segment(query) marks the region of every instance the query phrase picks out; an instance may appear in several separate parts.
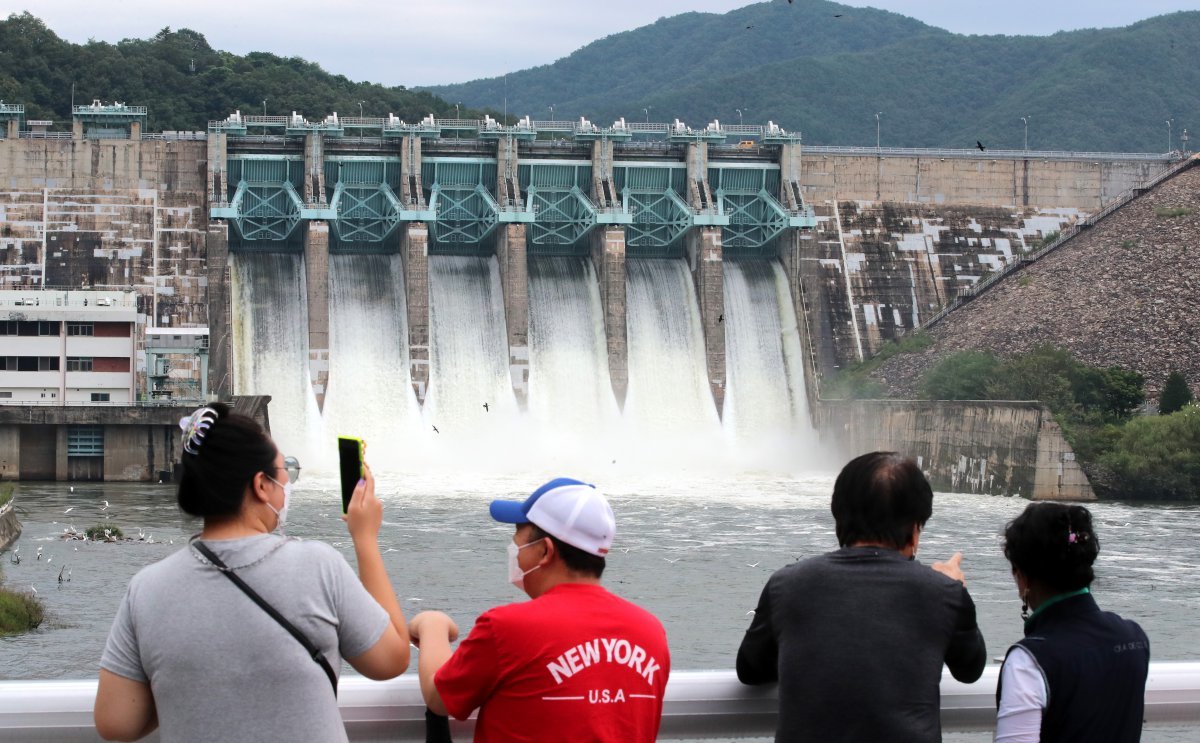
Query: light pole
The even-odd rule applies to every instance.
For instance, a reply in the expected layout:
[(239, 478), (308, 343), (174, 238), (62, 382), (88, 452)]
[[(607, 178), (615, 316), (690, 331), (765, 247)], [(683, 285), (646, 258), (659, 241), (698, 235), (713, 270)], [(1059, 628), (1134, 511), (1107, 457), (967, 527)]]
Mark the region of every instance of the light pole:
[(549, 110), (552, 124), (554, 121), (554, 107), (553, 105), (549, 105)]
[(1182, 151), (1186, 154), (1189, 150), (1189, 145), (1190, 135), (1188, 134), (1188, 130), (1184, 128), (1181, 135)]
[(459, 102), (455, 104), (456, 115), (455, 118), (457, 121), (459, 118), (459, 114), (461, 103), (462, 102)]
[(1168, 131), (1168, 146), (1167, 151), (1169, 154), (1172, 150), (1172, 142), (1173, 144), (1172, 135), (1172, 118), (1165, 121)]
[(1020, 118), (1024, 125), (1024, 150), (1027, 151), (1028, 149), (1028, 117), (1024, 116)]
[(365, 102), (364, 101), (360, 101), (359, 100), (358, 105), (360, 109), (360, 119), (362, 119), (364, 115), (363, 112), (363, 106)]
[(263, 105), (263, 114), (264, 118), (266, 117), (267, 113), (267, 99), (263, 99), (262, 103)]
[(739, 125), (743, 125), (743, 110), (739, 108), (735, 110), (739, 118)]
[(880, 117), (883, 112), (877, 112), (875, 115), (877, 127), (877, 145), (876, 143), (877, 150), (880, 149)]
[(645, 114), (645, 122), (649, 124), (649, 119), (650, 111), (652, 107), (644, 107), (643, 110)]

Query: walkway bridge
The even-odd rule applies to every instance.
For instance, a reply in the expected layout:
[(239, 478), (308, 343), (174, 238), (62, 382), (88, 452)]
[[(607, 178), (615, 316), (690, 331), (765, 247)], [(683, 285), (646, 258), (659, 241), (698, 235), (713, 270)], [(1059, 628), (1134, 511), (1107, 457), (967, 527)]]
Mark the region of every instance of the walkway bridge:
[(427, 119), (411, 124), (397, 118), (343, 118), (334, 113), (316, 122), (300, 116), (244, 116), (237, 112), (208, 126), (208, 197), (210, 218), (229, 225), (224, 248), (232, 252), (292, 252), (304, 255), (309, 291), (310, 347), (314, 361), (313, 383), (321, 399), (327, 338), (327, 255), (342, 253), (401, 253), (405, 267), (413, 383), (421, 396), (428, 382), (428, 255), (495, 255), (500, 262), (515, 388), (520, 396), (527, 370), (528, 256), (591, 256), (600, 280), (614, 391), (623, 403), (626, 379), (625, 258), (689, 259), (704, 325), (711, 389), (719, 411), (725, 394), (722, 262), (726, 257), (775, 258), (796, 251), (798, 233), (817, 224), (800, 184), (801, 137), (770, 123), (765, 126), (711, 124), (696, 130), (678, 121), (669, 124), (616, 122), (605, 128), (588, 121), (531, 121), (528, 117), (510, 126), (492, 119)]

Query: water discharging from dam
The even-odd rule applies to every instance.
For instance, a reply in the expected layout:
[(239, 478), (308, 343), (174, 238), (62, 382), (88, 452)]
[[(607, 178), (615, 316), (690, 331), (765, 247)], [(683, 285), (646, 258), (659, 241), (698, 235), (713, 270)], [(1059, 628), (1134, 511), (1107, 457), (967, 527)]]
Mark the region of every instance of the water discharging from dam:
[(696, 297), (688, 267), (683, 260), (628, 259), (627, 264), (627, 307), (629, 382), (625, 411), (626, 422), (645, 436), (674, 436), (718, 431), (719, 421), (706, 373), (704, 342)]
[(509, 355), (504, 307), (497, 261), (492, 257), (429, 256), (431, 374), (424, 414), (426, 422), (437, 427), (440, 436), (454, 438), (466, 436), (475, 438), (513, 424), (518, 412), (509, 371)]
[(723, 268), (727, 385), (722, 419), (725, 428), (739, 444), (757, 444), (797, 435), (812, 435), (807, 402), (799, 332), (787, 282), (781, 266), (775, 260), (725, 260)]
[(238, 394), (269, 394), (273, 434), (284, 451), (321, 470), (332, 467), (333, 435), (356, 435), (370, 441), (372, 460), (383, 469), (460, 468), (464, 456), (483, 469), (557, 466), (566, 469), (618, 462), (638, 470), (723, 462), (731, 466), (794, 467), (814, 439), (808, 417), (800, 340), (786, 279), (777, 260), (728, 260), (724, 267), (727, 386), (722, 417), (718, 417), (706, 371), (704, 340), (692, 277), (684, 260), (628, 259), (627, 264), (628, 391), (623, 413), (613, 396), (599, 288), (591, 262), (585, 258), (533, 257), (529, 259), (529, 390), (527, 414), (521, 415), (513, 389), (499, 267), (495, 257), (430, 256), (430, 379), (424, 407), (417, 403), (410, 376), (403, 264), (397, 255), (330, 255), (329, 376), (322, 414), (310, 385), (304, 266), (300, 255), (244, 253), (233, 256), (235, 385)]
[(323, 429), (320, 413), (307, 371), (309, 367), (308, 329), (304, 266), (300, 254), (235, 253), (232, 257), (232, 319), (235, 395), (271, 395), (269, 413), (274, 439), (283, 452), (303, 457), (320, 449)]
[[(403, 267), (399, 255), (330, 255), (330, 365), (328, 386), (323, 408), (326, 436), (355, 435), (371, 442), (371, 453), (378, 458), (395, 461), (422, 432), (421, 413), (411, 382), (409, 361)], [(325, 449), (332, 451), (333, 441), (327, 441)]]
[(612, 432), (620, 414), (612, 391), (598, 284), (589, 260), (576, 257), (536, 257), (529, 260), (529, 340), (530, 356), (529, 411), (532, 421), (543, 435), (567, 439), (562, 445), (583, 445), (590, 438)]

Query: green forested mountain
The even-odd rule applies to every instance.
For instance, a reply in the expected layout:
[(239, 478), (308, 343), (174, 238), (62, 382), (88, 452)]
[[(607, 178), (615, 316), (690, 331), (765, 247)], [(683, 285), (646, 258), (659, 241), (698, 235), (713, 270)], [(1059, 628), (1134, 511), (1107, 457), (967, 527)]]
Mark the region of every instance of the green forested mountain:
[(1063, 32), (1047, 37), (964, 36), (950, 33), (892, 13), (815, 0), (791, 4), (777, 1), (755, 4), (723, 15), (690, 13), (601, 39), (550, 65), (468, 83), (429, 88), (447, 100), (500, 109), (507, 99), (508, 113), (545, 119), (552, 104), (557, 119), (584, 116), (603, 124), (619, 117), (665, 121), (679, 118), (696, 127), (714, 119), (737, 123), (740, 108), (747, 123), (775, 122), (803, 133), (809, 144), (875, 145), (877, 111), (883, 146), (973, 147), (977, 140), (996, 148), (1022, 148), (1026, 116), (1030, 148), (1114, 151), (1166, 151), (1169, 119), (1175, 148), (1183, 128), (1200, 129), (1200, 12), (1182, 12), (1147, 20), (1125, 28)]
[(411, 121), (431, 113), (453, 116), (454, 107), (428, 92), (351, 81), (345, 77), (327, 73), (316, 64), (297, 58), (283, 58), (263, 52), (241, 56), (211, 49), (203, 35), (193, 31), (165, 29), (151, 39), (77, 45), (62, 40), (31, 14), (20, 14), (0, 21), (0, 101), (24, 104), (27, 118), (69, 122), (73, 87), (76, 104), (90, 103), (94, 99), (148, 106), (148, 131), (204, 129), (208, 120), (222, 119), (237, 108), (248, 114), (262, 113), (264, 98), (270, 115), (283, 115), (295, 110), (314, 120), (336, 110), (344, 116), (358, 116), (360, 100), (367, 116), (382, 116), (389, 112)]

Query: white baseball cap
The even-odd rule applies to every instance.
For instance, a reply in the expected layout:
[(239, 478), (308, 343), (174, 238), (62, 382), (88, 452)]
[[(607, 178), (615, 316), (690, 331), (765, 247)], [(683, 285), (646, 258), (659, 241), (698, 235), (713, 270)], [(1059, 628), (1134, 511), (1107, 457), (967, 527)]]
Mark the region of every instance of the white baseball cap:
[(543, 531), (570, 545), (594, 555), (604, 556), (608, 553), (615, 535), (615, 517), (607, 500), (593, 485), (569, 478), (556, 478), (539, 487), (524, 501), (495, 500), (490, 505), (490, 515), (494, 520), (511, 524), (532, 523)]

